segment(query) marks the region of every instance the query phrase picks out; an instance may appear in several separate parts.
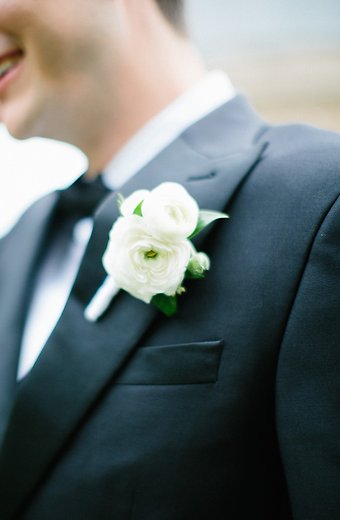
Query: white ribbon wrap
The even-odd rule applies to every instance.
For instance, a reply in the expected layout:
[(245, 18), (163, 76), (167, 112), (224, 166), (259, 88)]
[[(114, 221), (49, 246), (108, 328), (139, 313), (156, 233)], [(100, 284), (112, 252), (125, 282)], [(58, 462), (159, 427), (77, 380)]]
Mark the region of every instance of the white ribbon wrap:
[(120, 288), (116, 285), (112, 277), (107, 276), (103, 283), (99, 288), (85, 309), (84, 315), (87, 320), (91, 322), (96, 322), (103, 314), (106, 311), (115, 295), (119, 292)]

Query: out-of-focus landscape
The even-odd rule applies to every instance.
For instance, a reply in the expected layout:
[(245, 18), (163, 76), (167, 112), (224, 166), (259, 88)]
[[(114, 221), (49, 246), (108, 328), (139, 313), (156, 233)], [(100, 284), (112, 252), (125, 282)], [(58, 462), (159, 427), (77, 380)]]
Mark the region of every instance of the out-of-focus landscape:
[(210, 66), (223, 68), (227, 71), (236, 87), (246, 93), (255, 107), (265, 118), (275, 123), (301, 121), (340, 132), (340, 0), (226, 0), (187, 0), (188, 9), (187, 14), (190, 32), (205, 56)]
[[(340, 132), (340, 0), (187, 0), (188, 30), (211, 68), (222, 68), (226, 70), (236, 88), (246, 93), (255, 108), (268, 120), (274, 123), (301, 121)], [(37, 139), (19, 143), (10, 138), (0, 124), (0, 173), (1, 177), (0, 204), (0, 236), (14, 223), (18, 216), (34, 199), (51, 190), (68, 184), (86, 168), (86, 160), (79, 151), (63, 144)]]
[(275, 123), (301, 121), (328, 129), (340, 132), (340, 52), (332, 51), (300, 51), (293, 54), (285, 53), (275, 55), (233, 58), (228, 59), (226, 67), (235, 85), (245, 91), (255, 107), (266, 119)]

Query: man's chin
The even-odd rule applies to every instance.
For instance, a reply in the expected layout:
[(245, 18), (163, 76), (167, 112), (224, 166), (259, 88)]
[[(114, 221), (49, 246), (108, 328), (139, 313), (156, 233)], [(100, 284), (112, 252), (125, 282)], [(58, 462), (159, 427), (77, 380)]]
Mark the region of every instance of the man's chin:
[(23, 124), (23, 122), (16, 119), (6, 117), (2, 117), (1, 121), (4, 125), (11, 136), (16, 139), (21, 140), (27, 139), (31, 137), (35, 137), (35, 136), (31, 134), (33, 133), (28, 130), (27, 125)]
[(25, 124), (21, 121), (5, 120), (3, 122), (10, 136), (18, 140), (24, 140), (35, 137), (45, 137), (41, 133), (36, 130), (30, 125)]
[(41, 132), (41, 124), (35, 110), (27, 110), (26, 103), (11, 102), (4, 106), (0, 113), (0, 120), (5, 126), (9, 134), (15, 139), (22, 140), (34, 137), (42, 137)]
[(25, 140), (31, 137), (33, 136), (31, 136), (25, 135), (21, 133), (14, 131), (9, 126), (5, 124), (5, 128), (6, 128), (9, 135), (13, 138), (17, 140)]

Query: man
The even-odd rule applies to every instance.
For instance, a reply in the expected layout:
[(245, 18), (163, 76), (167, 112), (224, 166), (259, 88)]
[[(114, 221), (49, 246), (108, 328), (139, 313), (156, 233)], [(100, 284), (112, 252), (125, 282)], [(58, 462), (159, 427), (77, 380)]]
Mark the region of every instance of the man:
[(300, 125), (272, 127), (258, 117), (221, 72), (208, 75), (185, 33), (180, 0), (0, 0), (0, 118), (16, 138), (41, 135), (71, 142), (83, 150), (89, 158), (88, 182), (101, 172), (105, 186), (128, 195), (138, 189), (151, 189), (168, 180), (182, 184), (203, 208), (226, 211), (231, 219), (212, 224), (198, 244), (211, 258), (211, 269), (204, 280), (188, 282), (176, 315), (168, 319), (153, 307), (120, 290), (103, 316), (94, 324), (84, 317), (85, 308), (106, 276), (101, 261), (108, 239), (108, 232), (118, 214), (115, 194), (105, 196), (95, 215), (93, 232), (83, 257), (93, 220), (75, 217), (77, 234), (75, 243), (58, 213), (62, 194), (51, 194), (34, 205), (0, 244), (1, 415), (0, 516), (2, 520), (116, 519), (120, 520), (265, 519), (330, 520), (340, 517), (340, 422), (339, 418), (340, 308), (340, 136)]

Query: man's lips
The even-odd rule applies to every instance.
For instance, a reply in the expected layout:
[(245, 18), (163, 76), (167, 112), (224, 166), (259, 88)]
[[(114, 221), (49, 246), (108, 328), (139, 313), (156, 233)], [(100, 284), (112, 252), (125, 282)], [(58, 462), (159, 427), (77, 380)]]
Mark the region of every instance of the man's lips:
[(18, 63), (22, 58), (24, 53), (20, 50), (17, 49), (15, 50), (4, 53), (0, 56), (0, 80), (6, 76)]
[(20, 50), (17, 49), (12, 51), (4, 53), (0, 56), (0, 97), (2, 98), (5, 93), (18, 75), (22, 67), (21, 67), (23, 60), (24, 53)]

